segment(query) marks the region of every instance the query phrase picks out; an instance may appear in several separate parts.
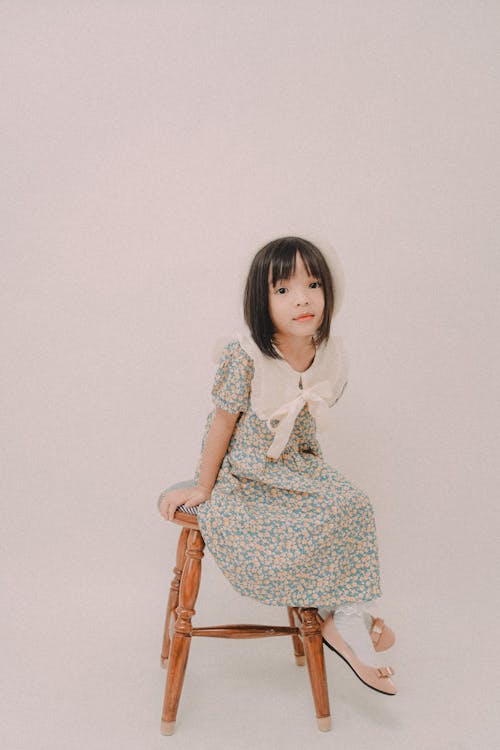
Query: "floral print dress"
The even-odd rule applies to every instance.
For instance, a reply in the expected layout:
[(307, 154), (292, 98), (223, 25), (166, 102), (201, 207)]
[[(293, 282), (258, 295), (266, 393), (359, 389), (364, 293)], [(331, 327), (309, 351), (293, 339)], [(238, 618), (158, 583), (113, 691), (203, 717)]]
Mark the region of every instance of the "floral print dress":
[[(317, 422), (324, 420), (319, 404), (327, 411), (340, 396), (346, 382), (331, 356), (332, 338), (318, 347), (312, 365), (303, 373), (295, 372), (285, 361), (266, 358), (248, 336), (238, 334), (222, 345), (212, 390), (214, 405), (233, 414), (241, 411), (209, 500), (196, 507), (198, 521), (203, 537), (219, 568), (238, 592), (269, 605), (332, 607), (344, 603), (371, 600), (381, 596), (376, 528), (373, 510), (368, 496), (324, 460), (316, 432)], [(208, 415), (202, 442), (202, 452), (216, 409)], [(315, 396), (328, 382), (334, 386), (328, 398)], [(277, 437), (278, 426), (288, 420), (285, 434)], [(194, 480), (198, 481), (201, 465), (200, 454)], [(287, 396), (286, 406), (275, 402)]]

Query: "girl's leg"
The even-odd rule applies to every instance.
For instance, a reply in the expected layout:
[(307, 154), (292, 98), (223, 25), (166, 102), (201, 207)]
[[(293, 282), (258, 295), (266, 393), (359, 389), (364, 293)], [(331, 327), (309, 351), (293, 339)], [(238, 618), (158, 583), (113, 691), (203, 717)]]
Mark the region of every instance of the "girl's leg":
[[(363, 609), (363, 618), (368, 632), (370, 632), (372, 625), (372, 618), (380, 617), (378, 603), (379, 599), (373, 599), (367, 602), (361, 602)], [(329, 608), (322, 607), (318, 608), (318, 612), (321, 618), (325, 620), (329, 613), (334, 613), (335, 609), (335, 605), (333, 605)]]
[(318, 609), (318, 613), (323, 620), (325, 620), (328, 615), (328, 614), (333, 613), (334, 609), (332, 608), (330, 609), (321, 607), (319, 608)]
[(317, 611), (324, 620), (332, 612), (334, 616), (334, 626), (348, 645), (362, 662), (369, 666), (384, 666), (385, 658), (376, 652), (370, 635), (371, 621), (370, 612), (376, 613), (376, 607), (373, 600), (369, 602), (357, 602), (340, 605), (334, 605), (331, 609), (321, 608)]

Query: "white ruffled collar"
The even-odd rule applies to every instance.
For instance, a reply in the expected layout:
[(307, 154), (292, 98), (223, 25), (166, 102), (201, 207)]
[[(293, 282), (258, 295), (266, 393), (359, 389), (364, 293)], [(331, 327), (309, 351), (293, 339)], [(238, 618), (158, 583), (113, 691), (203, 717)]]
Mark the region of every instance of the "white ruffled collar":
[(278, 458), (286, 444), (298, 414), (306, 403), (315, 419), (318, 429), (328, 428), (328, 409), (332, 407), (341, 396), (347, 383), (349, 365), (341, 336), (330, 335), (328, 342), (323, 342), (317, 347), (314, 359), (308, 369), (301, 373), (293, 369), (285, 359), (273, 359), (263, 354), (253, 340), (248, 332), (240, 329), (231, 336), (217, 339), (213, 359), (217, 363), (224, 345), (237, 339), (241, 346), (253, 361), (254, 371), (251, 392), (251, 406), (256, 415), (265, 421), (275, 437), (267, 455), (273, 458)]

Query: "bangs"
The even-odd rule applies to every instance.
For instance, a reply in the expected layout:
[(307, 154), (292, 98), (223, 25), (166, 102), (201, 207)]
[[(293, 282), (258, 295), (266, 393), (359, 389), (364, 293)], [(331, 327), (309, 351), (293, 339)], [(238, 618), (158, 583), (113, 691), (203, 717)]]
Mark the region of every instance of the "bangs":
[(277, 250), (272, 257), (270, 265), (270, 282), (274, 287), (279, 280), (289, 280), (295, 271), (296, 261), (296, 253), (299, 252), (308, 273), (312, 277), (322, 279), (322, 274), (318, 260), (308, 247), (302, 243), (292, 244), (288, 241), (283, 243)]

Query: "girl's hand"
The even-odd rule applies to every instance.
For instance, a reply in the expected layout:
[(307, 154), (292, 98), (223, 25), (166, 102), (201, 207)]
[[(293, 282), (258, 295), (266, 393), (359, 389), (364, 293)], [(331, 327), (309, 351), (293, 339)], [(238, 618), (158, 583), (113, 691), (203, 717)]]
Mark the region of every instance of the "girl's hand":
[(187, 507), (191, 507), (196, 506), (211, 498), (211, 492), (200, 485), (197, 485), (192, 487), (175, 489), (165, 494), (160, 504), (159, 509), (161, 515), (168, 520), (172, 520), (178, 506), (183, 504)]

